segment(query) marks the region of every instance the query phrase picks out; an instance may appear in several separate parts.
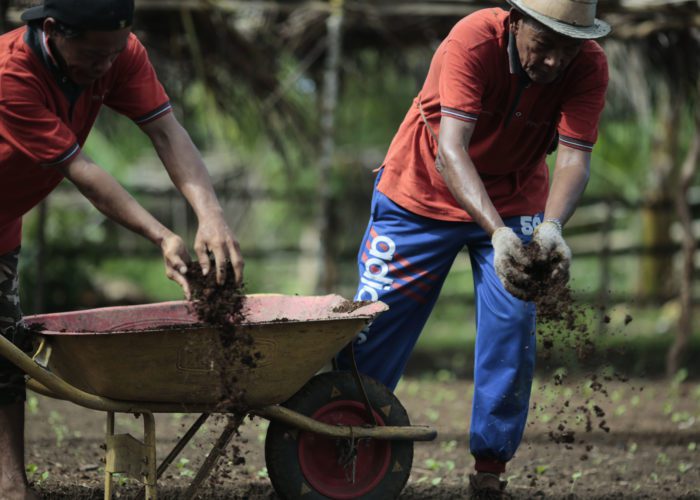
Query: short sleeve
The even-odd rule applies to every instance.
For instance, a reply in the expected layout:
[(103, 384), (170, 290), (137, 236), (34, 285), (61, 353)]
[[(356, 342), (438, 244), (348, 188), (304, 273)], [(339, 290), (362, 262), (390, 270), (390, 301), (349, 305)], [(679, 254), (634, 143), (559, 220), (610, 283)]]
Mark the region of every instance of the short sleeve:
[(131, 119), (141, 126), (164, 115), (172, 110), (169, 98), (158, 78), (145, 49), (135, 35), (131, 34), (126, 49), (115, 62), (118, 66), (115, 70), (116, 80), (104, 101), (106, 105)]
[(566, 95), (562, 104), (560, 121), (558, 127), (559, 141), (567, 146), (584, 151), (591, 151), (597, 139), (599, 122), (605, 103), (605, 99), (608, 83), (608, 72), (607, 61), (601, 48), (591, 54), (586, 62), (574, 76), (570, 90)]
[(0, 75), (0, 134), (6, 142), (41, 166), (59, 166), (65, 164), (79, 153), (80, 147), (76, 136), (60, 118), (46, 106), (45, 97), (40, 90), (39, 84), (25, 74), (13, 72), (11, 68), (6, 68)]
[(477, 121), (482, 108), (482, 98), (486, 81), (485, 72), (480, 62), (480, 56), (477, 49), (469, 49), (457, 39), (448, 39), (443, 47), (442, 63), (439, 80), (439, 90), (442, 115), (451, 117), (466, 121)]

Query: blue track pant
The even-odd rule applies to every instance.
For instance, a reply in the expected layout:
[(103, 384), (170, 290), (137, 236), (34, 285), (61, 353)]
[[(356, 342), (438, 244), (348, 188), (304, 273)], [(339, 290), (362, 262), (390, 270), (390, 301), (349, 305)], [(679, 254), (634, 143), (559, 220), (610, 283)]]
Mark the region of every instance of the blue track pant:
[[(404, 210), (375, 189), (372, 202), (371, 218), (358, 255), (359, 274), (360, 280), (355, 300), (381, 300), (391, 307), (358, 335), (355, 344), (355, 352), (359, 370), (383, 383), (393, 390), (402, 374), (410, 354), (432, 310), (447, 274), (459, 252), (466, 246), (471, 260), (475, 287), (477, 335), (476, 339), (474, 381), (475, 385), (470, 434), (470, 448), (478, 463), (494, 462), (491, 472), (499, 472), (512, 457), (520, 443), (527, 417), (535, 357), (535, 305), (516, 299), (503, 288), (493, 268), (493, 250), (489, 237), (476, 223), (448, 222), (426, 218)], [(509, 218), (505, 221), (524, 241), (528, 241), (542, 215)], [(339, 368), (349, 369), (349, 361), (344, 350), (337, 357)]]

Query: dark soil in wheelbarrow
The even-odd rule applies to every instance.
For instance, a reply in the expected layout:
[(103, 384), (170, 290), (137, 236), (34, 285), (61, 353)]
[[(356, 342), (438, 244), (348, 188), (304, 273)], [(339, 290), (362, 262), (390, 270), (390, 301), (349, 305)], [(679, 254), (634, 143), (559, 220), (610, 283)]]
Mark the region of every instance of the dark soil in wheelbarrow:
[(192, 293), (191, 305), (198, 318), (202, 323), (215, 326), (219, 332), (220, 348), (217, 352), (222, 384), (226, 391), (221, 401), (221, 409), (232, 412), (244, 409), (245, 389), (240, 386), (238, 373), (229, 367), (243, 364), (244, 368), (251, 369), (256, 368), (256, 362), (261, 356), (260, 352), (254, 352), (252, 335), (235, 327), (243, 320), (243, 307), (245, 300), (243, 289), (236, 286), (232, 271), (227, 272), (225, 282), (221, 285), (216, 282), (216, 275), (213, 269), (206, 275), (202, 274), (201, 266), (196, 263), (189, 266), (186, 277), (190, 285)]

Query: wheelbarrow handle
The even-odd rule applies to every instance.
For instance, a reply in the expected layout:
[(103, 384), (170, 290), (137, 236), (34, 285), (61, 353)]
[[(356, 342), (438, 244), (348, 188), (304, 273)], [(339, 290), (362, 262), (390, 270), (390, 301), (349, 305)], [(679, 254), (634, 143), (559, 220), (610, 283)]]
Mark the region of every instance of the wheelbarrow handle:
[(265, 407), (251, 410), (252, 414), (272, 420), (278, 420), (298, 429), (312, 432), (322, 435), (335, 438), (358, 439), (371, 438), (389, 440), (430, 441), (435, 440), (438, 431), (428, 426), (337, 426), (324, 423), (279, 405), (271, 405)]
[(41, 366), (6, 338), (0, 334), (0, 354), (33, 379), (37, 381), (55, 397), (68, 400), (93, 410), (124, 412), (128, 413), (150, 411), (144, 408), (140, 411), (133, 403), (113, 400), (90, 394), (75, 387)]

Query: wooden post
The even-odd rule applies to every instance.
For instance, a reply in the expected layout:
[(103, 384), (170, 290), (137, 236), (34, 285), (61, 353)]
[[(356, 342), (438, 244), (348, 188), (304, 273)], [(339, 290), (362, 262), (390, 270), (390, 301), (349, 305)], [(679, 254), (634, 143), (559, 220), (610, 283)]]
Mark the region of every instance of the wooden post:
[(606, 306), (610, 293), (611, 257), (611, 233), (614, 223), (614, 211), (615, 207), (612, 201), (606, 200), (606, 211), (604, 223), (602, 230), (602, 246), (600, 254), (600, 280), (597, 299), (600, 310), (598, 313), (598, 336), (600, 337), (604, 333), (606, 324), (605, 317), (607, 314), (607, 310)]
[(675, 338), (673, 343), (667, 354), (666, 363), (666, 371), (669, 378), (673, 377), (682, 365), (682, 356), (686, 352), (693, 330), (693, 292), (694, 258), (697, 246), (693, 232), (693, 217), (688, 199), (688, 191), (698, 170), (700, 159), (700, 105), (696, 103), (694, 135), (679, 176), (676, 199), (676, 209), (682, 229), (682, 269), (680, 278), (679, 299), (681, 310)]
[(335, 206), (332, 188), (332, 176), (335, 148), (335, 112), (337, 107), (339, 72), (342, 47), (343, 0), (330, 0), (331, 12), (327, 20), (327, 46), (321, 103), (321, 151), (319, 163), (319, 179), (318, 183), (319, 203), (318, 223), (320, 243), (319, 254), (320, 265), (315, 287), (318, 293), (328, 293), (333, 289), (336, 279), (335, 245), (337, 229), (333, 223)]
[(651, 251), (642, 255), (638, 293), (640, 299), (649, 300), (657, 304), (666, 300), (675, 292), (672, 283), (667, 277), (673, 275), (672, 254), (661, 254), (662, 249), (669, 248), (672, 244), (670, 230), (673, 220), (672, 201), (675, 196), (673, 178), (674, 167), (677, 163), (679, 143), (678, 139), (681, 128), (681, 118), (682, 102), (670, 88), (659, 98), (658, 127), (653, 138), (648, 186), (644, 205), (641, 210), (642, 224), (642, 245)]

